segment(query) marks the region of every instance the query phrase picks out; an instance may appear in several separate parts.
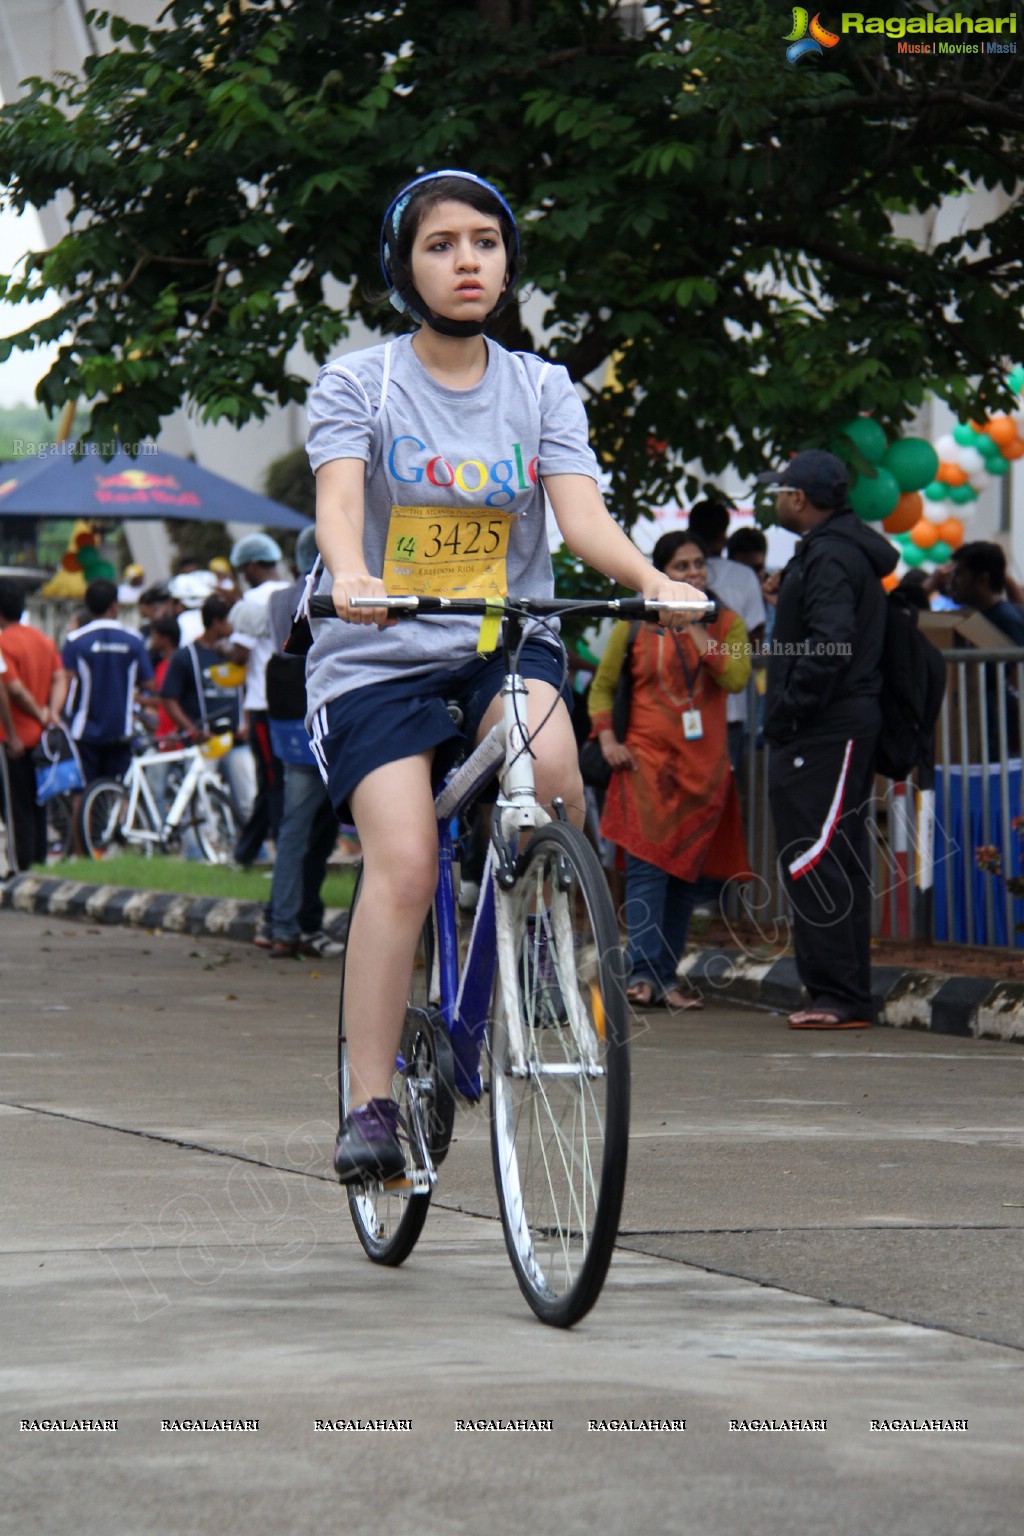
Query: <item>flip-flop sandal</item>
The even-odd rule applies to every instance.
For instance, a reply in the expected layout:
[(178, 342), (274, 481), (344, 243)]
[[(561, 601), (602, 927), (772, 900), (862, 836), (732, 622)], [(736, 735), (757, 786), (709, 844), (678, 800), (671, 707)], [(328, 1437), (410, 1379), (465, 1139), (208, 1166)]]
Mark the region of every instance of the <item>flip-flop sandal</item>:
[[(686, 1011), (701, 1010), (705, 1007), (703, 998), (694, 994), (687, 994), (676, 988), (667, 990), (658, 1000), (658, 1005), (672, 1011)], [(670, 1002), (670, 997), (674, 994), (679, 998), (680, 1002)]]
[(646, 1009), (659, 1005), (659, 1000), (655, 998), (653, 986), (647, 982), (638, 982), (627, 987), (627, 1001), (642, 1009)]
[(844, 1020), (830, 1010), (816, 1010), (812, 1009), (794, 1013), (789, 1016), (788, 1023), (790, 1029), (838, 1030), (843, 1029), (865, 1029), (873, 1027), (871, 1022), (866, 1020)]

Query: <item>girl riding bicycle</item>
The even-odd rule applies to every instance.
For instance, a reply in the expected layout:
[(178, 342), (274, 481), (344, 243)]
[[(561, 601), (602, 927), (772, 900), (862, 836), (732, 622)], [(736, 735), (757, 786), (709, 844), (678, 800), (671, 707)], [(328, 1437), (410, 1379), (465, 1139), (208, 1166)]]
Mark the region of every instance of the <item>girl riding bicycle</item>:
[[(700, 600), (703, 594), (664, 577), (643, 558), (609, 514), (600, 496), (583, 407), (565, 370), (530, 354), (510, 353), (483, 334), (485, 326), (515, 295), (520, 261), (518, 230), (509, 206), (495, 187), (466, 171), (446, 169), (416, 178), (397, 195), (384, 216), (380, 259), (393, 304), (418, 325), (413, 334), (334, 360), (321, 370), (310, 398), (308, 452), (317, 482), (317, 541), (326, 568), (319, 591), (330, 595), (344, 626), (316, 620), (308, 667), (309, 721), (316, 755), (336, 811), (348, 802), (364, 854), (363, 885), (348, 937), (345, 1004), (352, 1109), (338, 1138), (333, 1163), (342, 1182), (395, 1177), (406, 1167), (391, 1086), (417, 944), (436, 886), (437, 840), (431, 788), (464, 736), (478, 741), (500, 717), (501, 659), (486, 650), (479, 621), (446, 617), (397, 626), (384, 609), (352, 608), (350, 599), (402, 593), (540, 597), (554, 594), (546, 529), (545, 492), (566, 545), (589, 565), (647, 598)], [(541, 631), (524, 644), (519, 670), (529, 681), (528, 714), (533, 747), (538, 796), (546, 804), (559, 795), (581, 825), (583, 799), (574, 734), (563, 694), (561, 655)], [(454, 698), (464, 711), (457, 729), (446, 706)]]

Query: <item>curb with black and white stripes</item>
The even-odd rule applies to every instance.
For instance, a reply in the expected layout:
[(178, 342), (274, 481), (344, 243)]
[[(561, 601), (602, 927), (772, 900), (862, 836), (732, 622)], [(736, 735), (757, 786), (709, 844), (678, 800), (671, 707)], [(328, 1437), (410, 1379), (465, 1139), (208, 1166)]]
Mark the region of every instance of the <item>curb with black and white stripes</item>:
[[(204, 898), (64, 880), (25, 873), (0, 886), (0, 908), (91, 922), (251, 942), (264, 915), (264, 905), (256, 901)], [(879, 1025), (924, 1030), (937, 1034), (1009, 1041), (1024, 1040), (1024, 983), (875, 966), (871, 977)], [(738, 951), (708, 948), (685, 955), (678, 972), (709, 1002), (716, 998), (786, 1014), (806, 1004), (792, 957), (760, 961)], [(329, 911), (325, 919), (328, 928), (344, 914)]]
[[(878, 1025), (927, 1031), (944, 1035), (1011, 1041), (1024, 1040), (1024, 983), (925, 971), (909, 971), (900, 967), (880, 965), (872, 968), (872, 988)], [(709, 1002), (716, 997), (786, 1014), (807, 1005), (792, 957), (759, 961), (740, 952), (714, 948), (685, 955), (678, 972)]]
[(107, 924), (191, 934), (203, 934), (242, 941), (251, 941), (265, 909), (260, 902), (209, 898), (58, 879), (41, 875), (21, 874), (0, 887), (0, 908)]

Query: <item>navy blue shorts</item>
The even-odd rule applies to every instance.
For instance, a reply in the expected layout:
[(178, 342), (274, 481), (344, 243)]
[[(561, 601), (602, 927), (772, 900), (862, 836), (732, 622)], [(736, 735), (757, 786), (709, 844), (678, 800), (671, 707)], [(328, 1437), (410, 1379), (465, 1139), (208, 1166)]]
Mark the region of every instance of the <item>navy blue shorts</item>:
[[(369, 685), (347, 692), (320, 709), (314, 718), (313, 742), (319, 763), (326, 762), (329, 799), (339, 815), (353, 789), (376, 768), (434, 749), (433, 781), (436, 786), (458, 758), (464, 743), (472, 743), (489, 704), (500, 692), (505, 675), (501, 653), (476, 657), (457, 669)], [(527, 640), (522, 649), (518, 670), (524, 678), (544, 681), (560, 692), (567, 705), (571, 704), (571, 691), (565, 679), (563, 653), (542, 640)], [(463, 725), (456, 728), (445, 706), (452, 699), (463, 709)]]

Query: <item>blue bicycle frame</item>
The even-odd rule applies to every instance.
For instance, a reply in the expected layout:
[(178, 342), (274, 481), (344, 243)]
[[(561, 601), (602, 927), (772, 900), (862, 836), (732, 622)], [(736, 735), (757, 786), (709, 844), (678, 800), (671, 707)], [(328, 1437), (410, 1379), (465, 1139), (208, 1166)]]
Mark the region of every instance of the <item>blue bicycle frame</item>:
[(438, 832), (439, 870), (433, 910), (434, 946), (432, 973), (428, 980), (428, 999), (436, 1003), (450, 1037), (455, 1065), (455, 1086), (459, 1094), (474, 1104), (482, 1097), (481, 1058), (497, 968), (495, 893), (492, 875), (494, 850), (489, 849), (471, 934), (468, 955), (460, 974), (459, 939), (453, 873), (458, 816), (489, 782), (504, 759), (505, 727), (496, 725), (465, 762), (450, 773), (435, 798)]

